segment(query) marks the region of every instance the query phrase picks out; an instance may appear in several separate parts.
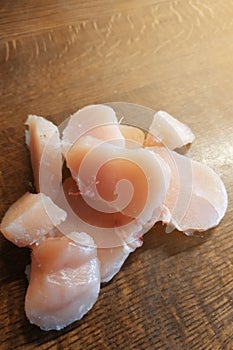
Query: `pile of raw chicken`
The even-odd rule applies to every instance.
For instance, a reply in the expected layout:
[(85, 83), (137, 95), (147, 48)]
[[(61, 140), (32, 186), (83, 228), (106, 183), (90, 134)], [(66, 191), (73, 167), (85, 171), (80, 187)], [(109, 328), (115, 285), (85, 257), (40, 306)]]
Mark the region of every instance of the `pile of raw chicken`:
[(190, 128), (163, 111), (155, 113), (148, 132), (144, 133), (141, 129), (120, 123), (113, 109), (105, 105), (92, 105), (79, 110), (68, 119), (61, 134), (57, 126), (42, 117), (30, 115), (27, 120), (26, 142), (29, 148), (37, 193), (27, 193), (9, 208), (1, 222), (1, 232), (9, 240), (20, 247), (28, 246), (31, 250), (31, 266), (28, 275), (29, 283), (25, 300), (25, 311), (29, 321), (44, 330), (61, 329), (81, 318), (92, 308), (98, 297), (101, 283), (110, 281), (119, 270), (129, 254), (142, 245), (142, 236), (151, 229), (156, 222), (160, 221), (167, 226), (167, 231), (177, 229), (189, 235), (196, 231), (200, 232), (216, 226), (223, 217), (227, 208), (227, 196), (225, 188), (219, 176), (209, 167), (178, 153), (179, 150), (192, 143), (194, 136)]

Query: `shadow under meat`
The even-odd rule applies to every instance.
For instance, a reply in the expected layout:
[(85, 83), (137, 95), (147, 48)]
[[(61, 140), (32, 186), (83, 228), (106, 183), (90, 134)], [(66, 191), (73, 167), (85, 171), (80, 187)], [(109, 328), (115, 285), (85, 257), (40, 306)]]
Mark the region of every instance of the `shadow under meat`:
[(142, 247), (144, 250), (151, 249), (156, 249), (161, 247), (168, 257), (178, 254), (186, 250), (191, 250), (200, 245), (206, 242), (210, 237), (208, 232), (195, 233), (191, 236), (188, 236), (181, 232), (177, 230), (173, 230), (172, 232), (168, 233), (165, 232), (166, 226), (159, 222), (144, 236), (144, 243)]

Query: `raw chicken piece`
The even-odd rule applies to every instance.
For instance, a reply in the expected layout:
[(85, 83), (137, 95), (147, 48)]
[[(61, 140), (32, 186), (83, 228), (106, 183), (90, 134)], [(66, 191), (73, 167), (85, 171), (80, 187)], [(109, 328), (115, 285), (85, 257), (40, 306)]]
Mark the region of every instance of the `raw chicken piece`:
[(136, 149), (126, 149), (120, 148), (106, 142), (102, 142), (90, 136), (80, 138), (66, 155), (67, 165), (79, 188), (81, 194), (88, 205), (97, 210), (107, 213), (120, 212), (129, 217), (137, 220), (138, 224), (144, 224), (151, 219), (155, 210), (159, 208), (164, 199), (170, 175), (166, 166), (162, 159), (151, 152), (142, 148)]
[(42, 192), (47, 195), (53, 200), (55, 200), (62, 181), (62, 157), (61, 144), (58, 127), (51, 122), (41, 117), (30, 114), (25, 124), (29, 126), (29, 130), (26, 130), (26, 143), (30, 150), (32, 167), (34, 175), (34, 179), (37, 192)]
[(181, 231), (188, 233), (195, 231), (202, 231), (207, 230), (219, 224), (225, 213), (227, 208), (227, 194), (223, 183), (220, 178), (212, 169), (207, 166), (163, 147), (151, 147), (149, 149), (160, 155), (167, 163), (170, 167), (171, 171), (171, 180), (164, 204), (165, 207), (162, 213), (161, 220), (167, 223)]
[[(120, 213), (109, 213), (99, 212), (88, 206), (79, 193), (78, 187), (72, 178), (68, 178), (64, 182), (63, 186), (65, 195), (70, 207), (78, 217), (84, 221), (83, 229), (85, 228), (89, 234), (91, 233), (96, 245), (100, 247), (103, 241), (107, 247), (107, 243), (111, 247), (97, 248), (97, 252), (100, 263), (101, 282), (108, 282), (120, 269), (129, 254), (142, 245), (142, 241), (139, 237), (127, 245), (117, 234), (117, 228), (133, 220)], [(70, 227), (70, 219), (68, 213), (68, 218), (64, 225), (69, 226), (69, 232), (82, 225), (79, 222)], [(94, 234), (88, 229), (91, 225), (95, 230)], [(105, 226), (105, 234), (101, 231)], [(61, 230), (63, 225), (59, 226)]]
[(105, 105), (98, 104), (100, 105), (91, 105), (83, 108), (79, 110), (74, 114), (70, 117), (67, 125), (63, 131), (62, 144), (63, 154), (65, 155), (75, 142), (79, 140), (83, 136), (90, 135), (101, 140), (106, 141), (111, 141), (120, 146), (124, 147), (125, 143), (124, 138), (121, 133), (119, 128), (119, 124), (115, 113), (113, 109)]
[[(136, 127), (124, 124), (120, 124), (119, 127), (121, 132), (123, 136), (126, 140), (126, 146), (127, 148), (128, 144), (133, 148), (131, 145), (134, 145), (134, 148), (138, 147), (142, 147), (144, 143), (145, 136), (144, 132), (140, 129)], [(127, 141), (132, 141), (127, 143)]]
[[(132, 208), (134, 218), (141, 211), (145, 204), (148, 194), (147, 179), (139, 166), (134, 159), (137, 154), (131, 150), (119, 149), (107, 143), (103, 143), (93, 137), (87, 136), (79, 140), (66, 156), (67, 165), (71, 171), (72, 175), (75, 180), (84, 199), (92, 208), (105, 213), (121, 212), (127, 216), (132, 217), (128, 211), (124, 212), (122, 207), (127, 207), (131, 201), (134, 208)], [(139, 193), (133, 190), (136, 186), (141, 186), (141, 192)], [(135, 202), (135, 195), (140, 196), (137, 200), (137, 206)], [(134, 158), (130, 156), (134, 154)]]
[(181, 148), (193, 142), (195, 137), (190, 128), (176, 119), (166, 112), (162, 111), (158, 111), (154, 116), (151, 124), (149, 128), (149, 132), (146, 138), (144, 146), (157, 146), (161, 143), (170, 149), (175, 150), (173, 149)]
[(32, 255), (32, 260), (29, 286), (26, 294), (25, 305), (26, 314), (31, 323), (38, 325), (42, 330), (60, 330), (73, 322), (82, 318), (92, 307), (97, 300), (100, 288), (100, 280), (99, 263), (96, 252), (92, 239), (86, 233), (72, 233), (72, 240), (65, 237), (53, 238), (49, 238), (37, 245), (33, 246)]
[(20, 247), (30, 245), (43, 239), (46, 234), (54, 227), (66, 219), (66, 212), (55, 205), (51, 199), (43, 194), (36, 194), (26, 193), (9, 208), (4, 217), (1, 224), (1, 230), (4, 236), (9, 240)]

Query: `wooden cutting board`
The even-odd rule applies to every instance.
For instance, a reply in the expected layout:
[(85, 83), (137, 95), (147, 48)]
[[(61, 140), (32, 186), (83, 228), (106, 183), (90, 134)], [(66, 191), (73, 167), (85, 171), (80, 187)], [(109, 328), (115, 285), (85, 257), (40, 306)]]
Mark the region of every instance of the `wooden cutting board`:
[(0, 58), (1, 178), (1, 217), (14, 201), (31, 188), (33, 179), (29, 161), (29, 155), (24, 143), (24, 123), (28, 114), (42, 115), (59, 124), (68, 116), (84, 105), (114, 101), (125, 101), (144, 105), (156, 110), (164, 109), (190, 126), (197, 137), (189, 153), (193, 158), (214, 168), (222, 178), (229, 194), (229, 210), (221, 223), (217, 228), (197, 237), (189, 237), (177, 232), (166, 234), (161, 226), (157, 225), (145, 237), (144, 245), (130, 256), (119, 273), (110, 283), (103, 286), (98, 300), (94, 307), (84, 318), (61, 331), (45, 332), (28, 323), (23, 308), (27, 282), (24, 272), (26, 266), (30, 261), (29, 251), (23, 248), (19, 249), (0, 236), (0, 298), (1, 302), (0, 325), (0, 349), (79, 349), (83, 350), (128, 349), (233, 350), (233, 224), (232, 219), (233, 179), (232, 175), (233, 161), (233, 2), (229, 0), (186, 1), (182, 0), (89, 1), (1, 0), (0, 5)]

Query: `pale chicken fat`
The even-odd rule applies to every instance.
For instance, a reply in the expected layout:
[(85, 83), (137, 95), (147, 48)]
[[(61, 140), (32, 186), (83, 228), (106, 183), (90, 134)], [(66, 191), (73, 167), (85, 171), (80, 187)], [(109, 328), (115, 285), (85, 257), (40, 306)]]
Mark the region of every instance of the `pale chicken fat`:
[[(26, 294), (25, 305), (26, 314), (30, 322), (37, 325), (44, 330), (59, 330), (80, 319), (92, 308), (98, 297), (100, 289), (100, 277), (99, 262), (97, 256), (96, 250), (90, 237), (84, 233), (73, 233), (73, 239), (75, 235), (77, 239), (71, 240), (66, 237), (48, 238), (40, 244), (33, 247), (29, 286)], [(77, 243), (81, 240), (82, 244)]]
[(48, 197), (41, 193), (37, 194), (26, 193), (9, 208), (4, 217), (1, 223), (1, 231), (6, 238), (20, 247), (24, 246), (31, 245), (42, 240), (49, 231), (66, 219), (66, 212), (60, 208)]

